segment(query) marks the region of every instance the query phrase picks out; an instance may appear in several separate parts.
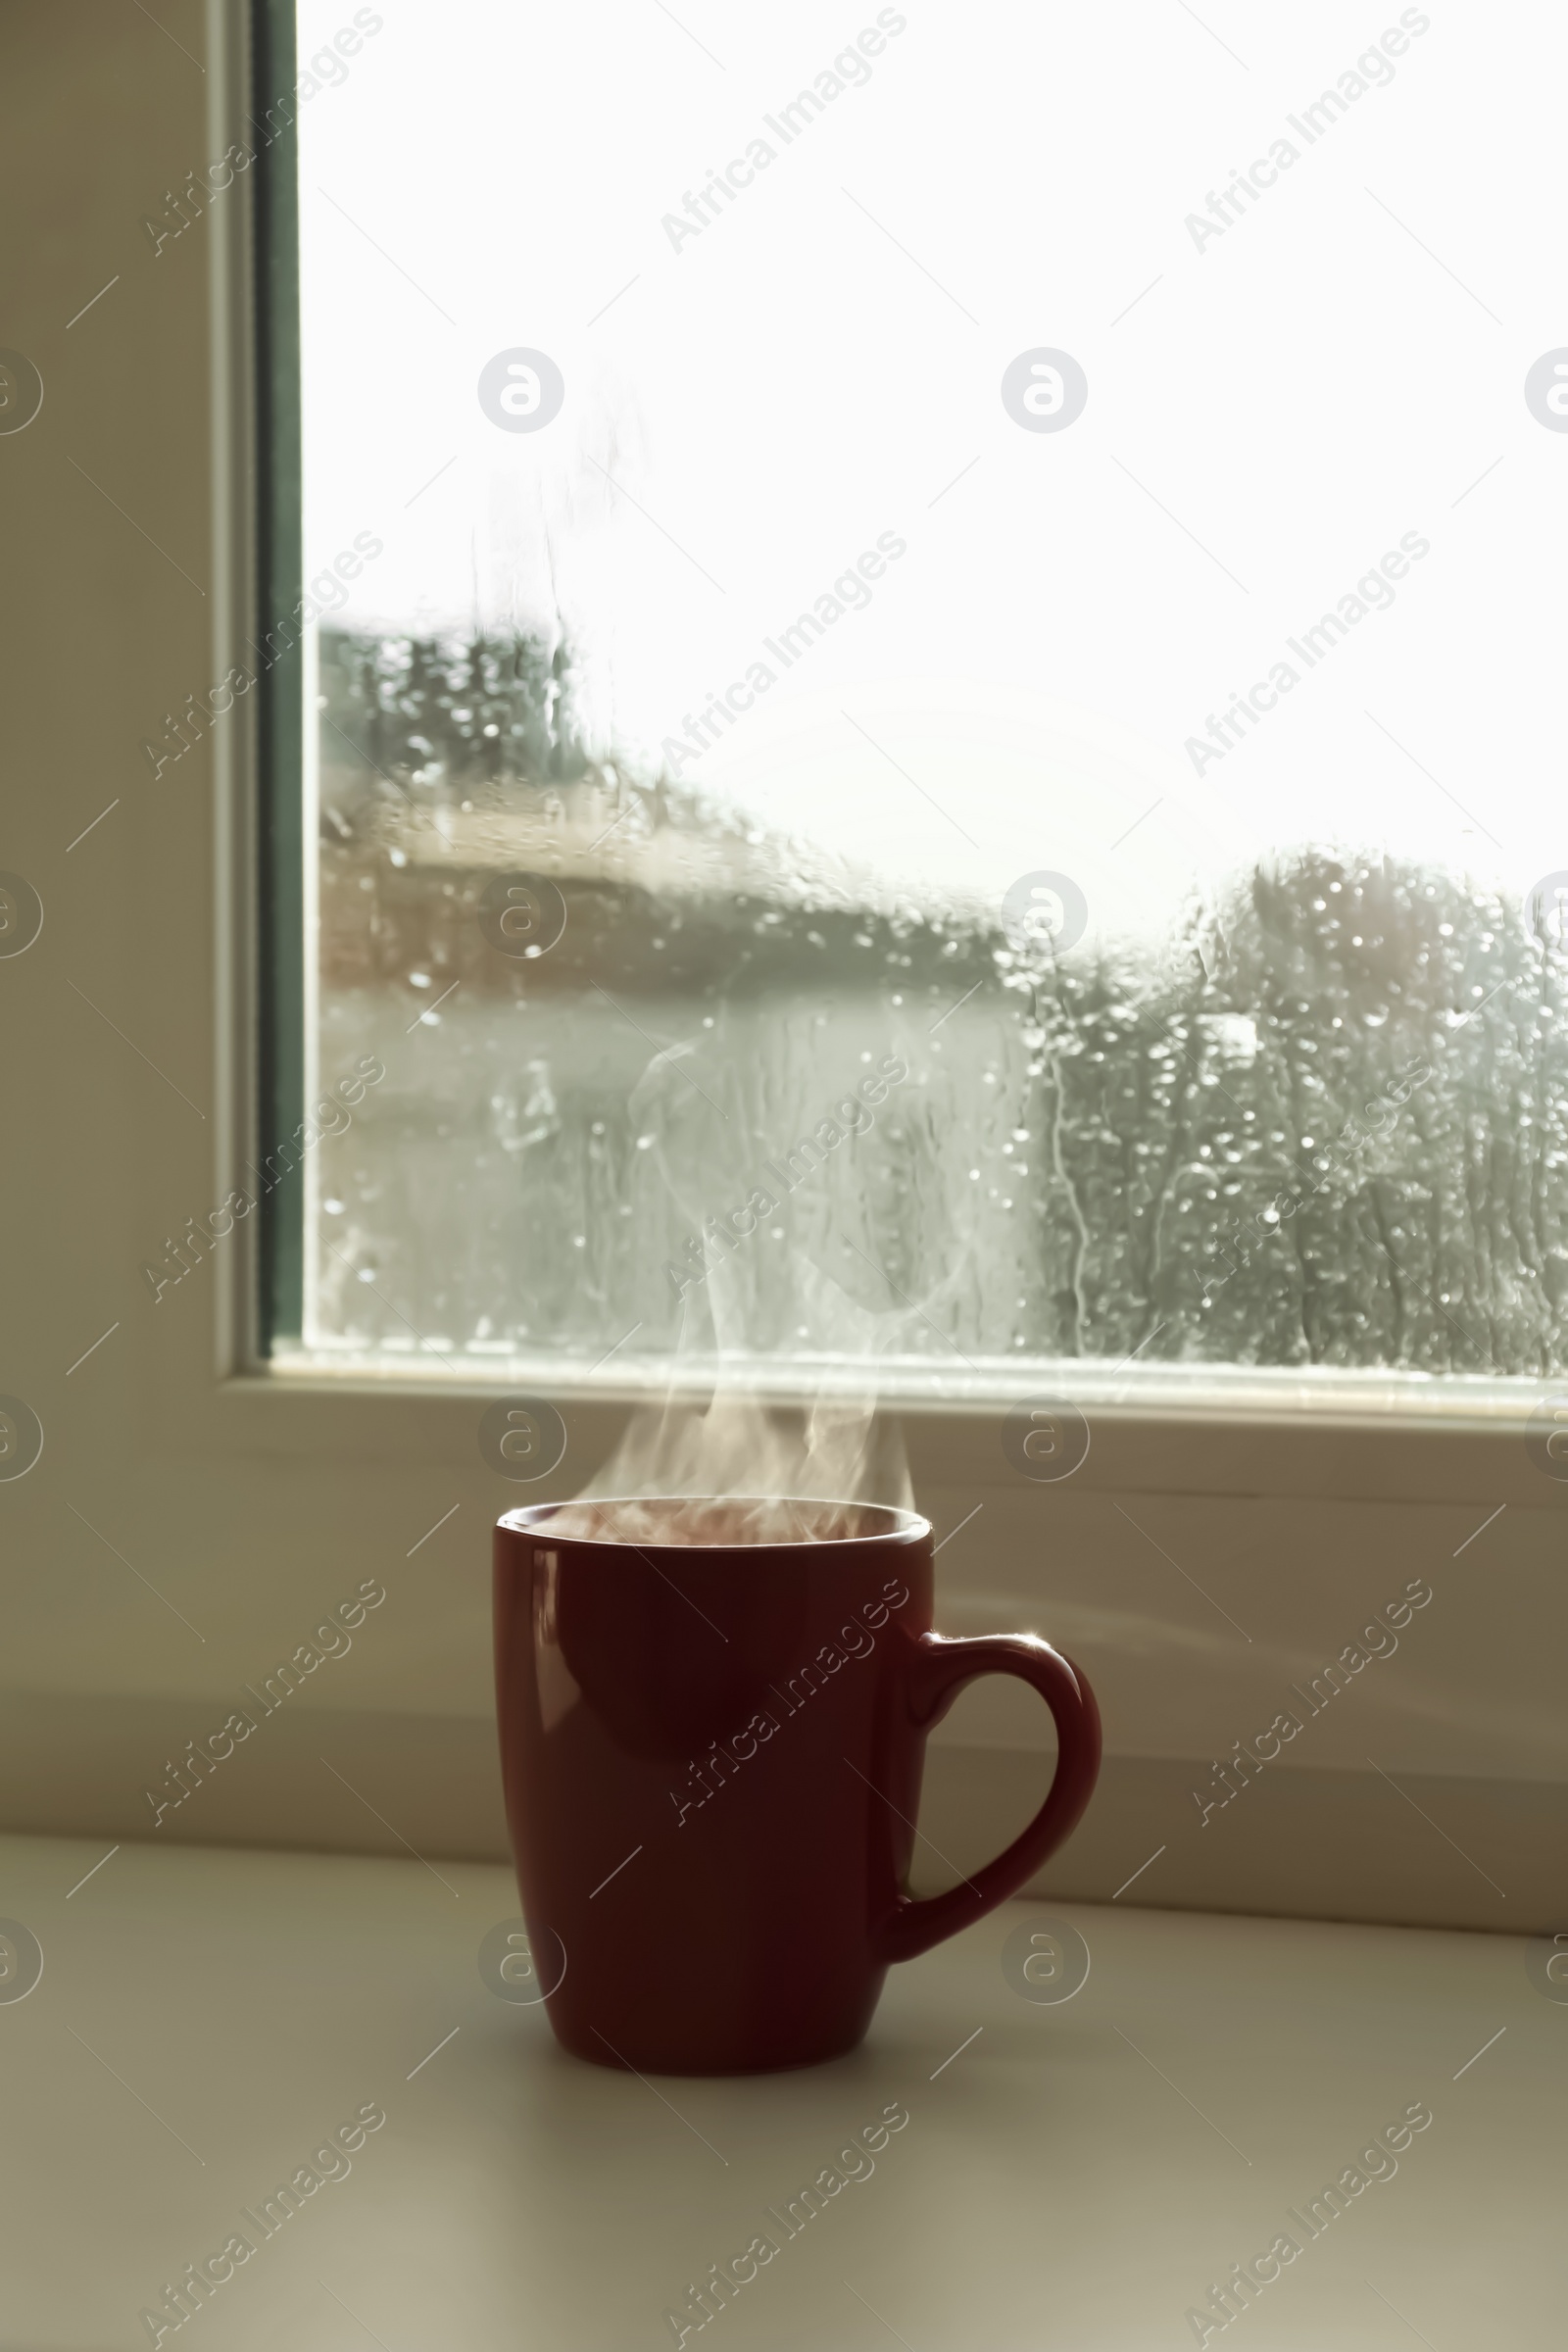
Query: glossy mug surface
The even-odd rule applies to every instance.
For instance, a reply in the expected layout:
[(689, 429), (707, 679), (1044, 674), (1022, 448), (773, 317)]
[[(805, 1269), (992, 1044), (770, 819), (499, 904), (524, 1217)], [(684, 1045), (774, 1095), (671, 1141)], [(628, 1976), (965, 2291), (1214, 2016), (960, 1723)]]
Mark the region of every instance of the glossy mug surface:
[[(1063, 1656), (1030, 1634), (951, 1641), (932, 1632), (934, 1562), (929, 1522), (890, 1507), (821, 1503), (696, 1503), (531, 1505), (506, 1514), (495, 1529), (495, 1629), (500, 1739), (508, 1816), (532, 1957), (556, 2036), (580, 2058), (649, 2073), (732, 2074), (807, 2066), (845, 2053), (864, 2035), (890, 1963), (916, 1956), (1015, 1892), (1079, 1821), (1101, 1758), (1099, 1715), (1090, 1686)], [(991, 1672), (1019, 1676), (1045, 1698), (1056, 1722), (1059, 1755), (1046, 1800), (1026, 1829), (969, 1881), (927, 1900), (906, 1893), (926, 1736), (967, 1683)], [(690, 1541), (716, 1530), (740, 1540)]]

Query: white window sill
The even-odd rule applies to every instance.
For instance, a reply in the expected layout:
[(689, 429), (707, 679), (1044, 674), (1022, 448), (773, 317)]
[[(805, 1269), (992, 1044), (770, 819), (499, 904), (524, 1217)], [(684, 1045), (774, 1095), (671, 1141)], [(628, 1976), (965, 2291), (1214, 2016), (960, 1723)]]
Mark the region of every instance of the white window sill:
[[(1194, 2341), (1188, 2311), (1287, 2232), (1301, 2250), (1257, 2295), (1259, 2342), (1375, 2352), (1408, 2339), (1530, 2347), (1556, 2341), (1561, 2298), (1551, 2276), (1556, 2113), (1541, 2077), (1561, 2062), (1561, 2014), (1533, 1987), (1516, 1938), (1075, 1907), (1093, 1968), (1071, 2002), (1040, 2007), (1011, 1990), (999, 1966), (1003, 1944), (1039, 1907), (1012, 1905), (891, 1978), (865, 2046), (843, 2062), (792, 2076), (650, 2083), (563, 2057), (539, 2009), (506, 2005), (481, 1983), (474, 1960), (484, 1933), (518, 1909), (509, 1870), (443, 1862), (439, 1881), (416, 1861), (123, 1847), (68, 1898), (102, 1848), (54, 1838), (4, 1840), (7, 1906), (43, 1943), (45, 1975), (24, 2003), (0, 2011), (9, 2045), (6, 2201), (18, 2253), (7, 2276), (10, 2332), (43, 2349), (143, 2340), (136, 2314), (238, 2229), (259, 2242), (204, 2311), (203, 2341), (322, 2352), (349, 2342), (670, 2344), (665, 2316), (893, 2101), (908, 2112), (867, 2178), (846, 2184), (723, 2311), (720, 2341), (734, 2349), (808, 2342), (853, 2352), (898, 2338), (921, 2352), (1059, 2342), (1090, 2352)], [(385, 2125), (268, 2240), (243, 2222), (366, 2102), (385, 2110)], [(1412, 2105), (1433, 2120), (1315, 2238), (1294, 2220)], [(1477, 2209), (1508, 2217), (1509, 2261), (1479, 2260)]]

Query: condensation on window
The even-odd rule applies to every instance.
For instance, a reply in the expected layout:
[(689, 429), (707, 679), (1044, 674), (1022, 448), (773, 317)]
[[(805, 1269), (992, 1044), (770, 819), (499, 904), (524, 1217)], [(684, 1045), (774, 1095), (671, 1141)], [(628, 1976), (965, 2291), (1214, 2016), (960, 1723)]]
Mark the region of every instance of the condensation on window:
[(1568, 1069), (1561, 937), (1443, 866), (1304, 841), (1194, 893), (1160, 936), (1078, 943), (971, 900), (872, 878), (688, 785), (635, 779), (575, 736), (568, 650), (550, 636), (415, 637), (322, 631), (318, 1078), (327, 1086), (368, 1059), (385, 1071), (313, 1156), (306, 1347), (340, 1359), (477, 1371), (535, 1360), (647, 1376), (682, 1352), (800, 1366), (872, 1358), (956, 1387), (1046, 1361), (1540, 1377), (1568, 1355)]

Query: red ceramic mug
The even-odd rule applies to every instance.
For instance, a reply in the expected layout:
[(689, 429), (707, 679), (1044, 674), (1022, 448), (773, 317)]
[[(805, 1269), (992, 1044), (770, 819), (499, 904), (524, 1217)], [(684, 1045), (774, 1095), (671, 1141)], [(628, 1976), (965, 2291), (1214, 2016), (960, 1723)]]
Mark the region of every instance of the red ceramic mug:
[[(830, 1503), (667, 1501), (526, 1506), (503, 1516), (494, 1536), (498, 1718), (508, 1816), (532, 1957), (557, 2038), (578, 2057), (647, 2073), (736, 2074), (805, 2066), (846, 2053), (864, 2035), (890, 1962), (914, 1957), (1013, 1894), (1077, 1824), (1095, 1785), (1102, 1741), (1090, 1686), (1063, 1656), (1030, 1634), (951, 1641), (932, 1632), (934, 1558), (929, 1522), (902, 1509)], [(1059, 1752), (1049, 1794), (1028, 1827), (970, 1880), (927, 1900), (906, 1893), (926, 1736), (967, 1683), (988, 1673), (1014, 1674), (1041, 1692), (1055, 1719)]]

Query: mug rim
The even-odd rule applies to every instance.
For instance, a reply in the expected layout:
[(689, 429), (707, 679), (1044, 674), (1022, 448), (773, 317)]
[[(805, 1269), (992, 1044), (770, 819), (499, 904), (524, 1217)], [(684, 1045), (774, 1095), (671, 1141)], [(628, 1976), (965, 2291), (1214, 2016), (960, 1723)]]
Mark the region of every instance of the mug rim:
[(740, 1504), (789, 1503), (798, 1507), (881, 1513), (889, 1524), (873, 1533), (820, 1538), (786, 1538), (700, 1543), (687, 1541), (633, 1543), (614, 1535), (600, 1537), (562, 1535), (554, 1538), (555, 1543), (619, 1550), (791, 1552), (818, 1555), (872, 1544), (914, 1544), (933, 1534), (933, 1524), (920, 1513), (899, 1506), (830, 1497), (752, 1495), (659, 1495), (588, 1497), (518, 1505), (496, 1521), (497, 1529), (541, 1540), (547, 1537), (549, 1515), (576, 1507), (578, 1501), (609, 1508), (623, 1503), (722, 1502)]

